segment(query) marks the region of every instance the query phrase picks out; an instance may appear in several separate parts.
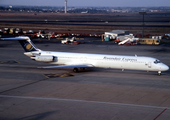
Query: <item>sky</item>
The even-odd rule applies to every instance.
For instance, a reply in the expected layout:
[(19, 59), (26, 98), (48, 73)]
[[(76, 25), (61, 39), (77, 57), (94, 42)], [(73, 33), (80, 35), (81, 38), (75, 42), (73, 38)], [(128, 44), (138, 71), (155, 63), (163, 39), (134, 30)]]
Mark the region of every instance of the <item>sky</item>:
[[(97, 7), (154, 7), (165, 6), (169, 6), (170, 8), (170, 0), (67, 0), (68, 1), (67, 4), (69, 8), (69, 6), (71, 7), (86, 6), (86, 7), (90, 6)], [(15, 5), (38, 6), (64, 6), (64, 2), (65, 0), (0, 0), (0, 5)]]

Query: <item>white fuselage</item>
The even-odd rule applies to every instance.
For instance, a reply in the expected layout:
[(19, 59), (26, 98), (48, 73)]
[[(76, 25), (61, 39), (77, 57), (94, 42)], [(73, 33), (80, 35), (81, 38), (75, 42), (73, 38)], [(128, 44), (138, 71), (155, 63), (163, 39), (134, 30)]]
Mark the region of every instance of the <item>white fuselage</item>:
[[(126, 69), (133, 70), (137, 70), (156, 71), (165, 71), (169, 69), (169, 67), (158, 60), (154, 58), (150, 57), (143, 57), (131, 56), (113, 55), (95, 54), (76, 53), (61, 52), (43, 51), (36, 51), (29, 53), (25, 53), (26, 55), (30, 57), (35, 56), (55, 56), (55, 59), (52, 61), (47, 62), (51, 64), (65, 65), (69, 65), (86, 64), (91, 64), (93, 67), (108, 68), (122, 69), (122, 70)], [(40, 62), (44, 62), (46, 61), (42, 61)], [(159, 62), (154, 62), (157, 61)]]

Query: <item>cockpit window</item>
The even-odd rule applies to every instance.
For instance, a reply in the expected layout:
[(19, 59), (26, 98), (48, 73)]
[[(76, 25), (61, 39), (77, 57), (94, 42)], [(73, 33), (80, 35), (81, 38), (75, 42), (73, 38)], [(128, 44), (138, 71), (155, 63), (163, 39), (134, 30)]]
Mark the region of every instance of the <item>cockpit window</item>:
[(161, 63), (159, 60), (155, 60), (154, 63), (156, 64)]

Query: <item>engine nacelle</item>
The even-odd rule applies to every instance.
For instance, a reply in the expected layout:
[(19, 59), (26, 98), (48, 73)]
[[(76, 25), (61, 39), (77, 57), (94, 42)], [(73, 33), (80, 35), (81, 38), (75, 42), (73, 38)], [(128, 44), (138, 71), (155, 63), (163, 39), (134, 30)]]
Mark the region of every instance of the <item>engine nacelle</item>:
[(32, 60), (43, 62), (53, 62), (55, 57), (53, 56), (46, 55), (43, 55), (39, 56), (31, 57)]

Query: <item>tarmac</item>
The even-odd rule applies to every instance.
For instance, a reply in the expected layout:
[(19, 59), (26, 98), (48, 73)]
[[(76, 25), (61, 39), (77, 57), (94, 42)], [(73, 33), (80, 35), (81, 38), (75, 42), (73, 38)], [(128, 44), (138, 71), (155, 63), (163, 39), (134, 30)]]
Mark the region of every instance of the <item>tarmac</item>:
[[(137, 71), (128, 70), (122, 71), (118, 69), (110, 69), (92, 68), (76, 73), (72, 72), (72, 69), (40, 69), (36, 67), (50, 66), (48, 64), (34, 61), (23, 54), (24, 50), (17, 41), (0, 41), (0, 92), (0, 120), (22, 120), (39, 119), (44, 120), (48, 119), (55, 120), (133, 120), (166, 120), (170, 118), (170, 70), (163, 72), (161, 76), (157, 76), (157, 72)], [(128, 55), (147, 56), (157, 58), (170, 67), (170, 46), (165, 44), (157, 46), (145, 45), (125, 46), (121, 46), (111, 43), (96, 42), (77, 45), (66, 45), (56, 42), (36, 42), (35, 43), (37, 47), (43, 50), (66, 52), (93, 53), (100, 54)]]

